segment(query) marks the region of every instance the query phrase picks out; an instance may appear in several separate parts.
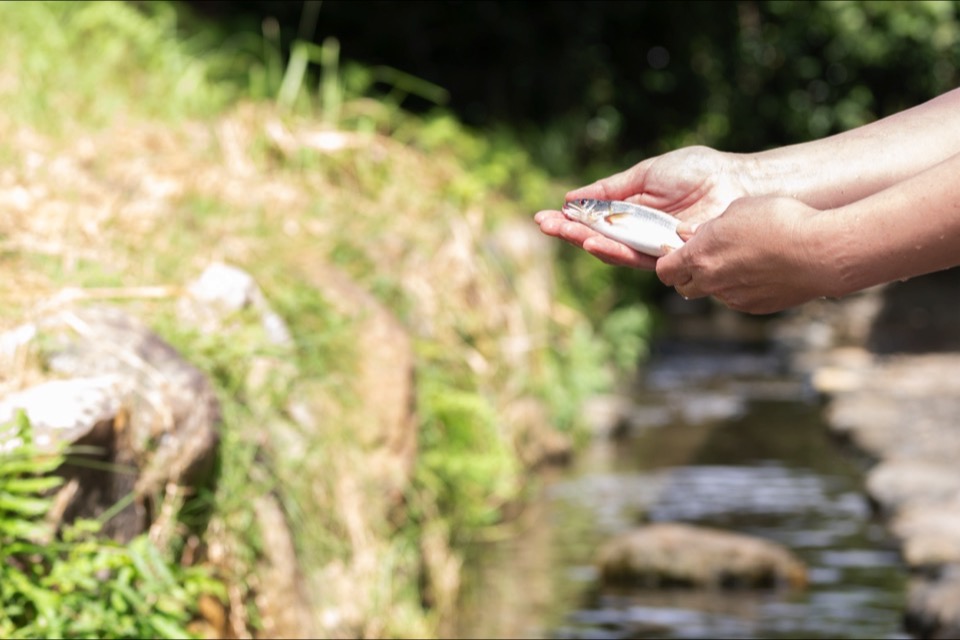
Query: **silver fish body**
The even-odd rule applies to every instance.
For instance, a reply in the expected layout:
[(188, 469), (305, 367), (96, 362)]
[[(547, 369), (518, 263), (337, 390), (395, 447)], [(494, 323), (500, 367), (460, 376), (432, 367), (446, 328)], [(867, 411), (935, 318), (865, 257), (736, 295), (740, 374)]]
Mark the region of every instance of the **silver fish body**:
[(631, 247), (639, 252), (656, 257), (663, 256), (667, 251), (681, 247), (684, 242), (676, 232), (676, 228), (680, 221), (673, 216), (652, 208), (622, 201), (614, 201), (591, 199), (578, 199), (565, 203), (561, 212), (569, 219), (580, 222), (603, 235)]

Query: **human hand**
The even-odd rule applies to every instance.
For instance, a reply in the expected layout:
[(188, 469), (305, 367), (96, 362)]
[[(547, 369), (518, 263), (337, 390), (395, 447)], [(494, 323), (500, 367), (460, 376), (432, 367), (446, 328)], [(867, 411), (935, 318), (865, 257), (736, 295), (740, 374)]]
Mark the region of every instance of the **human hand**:
[[(694, 146), (680, 149), (642, 161), (632, 168), (566, 194), (566, 201), (581, 198), (592, 198), (629, 201), (659, 209), (680, 218), (683, 222), (677, 232), (685, 239), (689, 237), (692, 225), (709, 220), (721, 214), (733, 200), (748, 194), (750, 173), (745, 156), (721, 152), (702, 146)], [(567, 220), (560, 211), (546, 210), (537, 213), (535, 219), (545, 234), (560, 238), (582, 248), (608, 264), (645, 269), (655, 269), (656, 259), (638, 252), (618, 242), (609, 239), (579, 223)]]
[(741, 198), (733, 202), (722, 215), (699, 226), (684, 246), (659, 259), (656, 265), (657, 275), (665, 285), (674, 287), (686, 298), (713, 296), (732, 309), (757, 314), (773, 313), (822, 296), (832, 295), (839, 280), (833, 267), (836, 262), (825, 248), (833, 234), (827, 225), (830, 216), (795, 199), (785, 197), (766, 196)]

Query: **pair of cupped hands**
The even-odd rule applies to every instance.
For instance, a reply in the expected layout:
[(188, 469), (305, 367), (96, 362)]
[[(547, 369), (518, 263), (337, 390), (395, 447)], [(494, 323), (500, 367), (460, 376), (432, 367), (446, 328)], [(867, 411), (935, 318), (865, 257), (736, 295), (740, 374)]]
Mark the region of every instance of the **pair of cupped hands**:
[(655, 271), (662, 282), (686, 298), (715, 297), (730, 308), (751, 313), (772, 313), (821, 296), (819, 284), (808, 268), (817, 258), (808, 254), (810, 223), (820, 212), (796, 199), (765, 191), (759, 178), (763, 171), (750, 156), (721, 152), (705, 147), (688, 147), (642, 161), (630, 169), (567, 193), (567, 200), (586, 198), (629, 201), (659, 209), (682, 220), (677, 231), (686, 244), (658, 259), (638, 252), (552, 210), (539, 211), (534, 218), (544, 233), (575, 244), (608, 264)]

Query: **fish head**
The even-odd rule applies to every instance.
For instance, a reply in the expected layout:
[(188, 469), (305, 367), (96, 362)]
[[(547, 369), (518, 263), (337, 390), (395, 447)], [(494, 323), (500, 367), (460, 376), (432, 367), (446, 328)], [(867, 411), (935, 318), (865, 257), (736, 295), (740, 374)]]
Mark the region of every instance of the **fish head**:
[(562, 208), (562, 213), (569, 219), (588, 224), (593, 223), (610, 211), (607, 201), (595, 199), (576, 199), (565, 203)]

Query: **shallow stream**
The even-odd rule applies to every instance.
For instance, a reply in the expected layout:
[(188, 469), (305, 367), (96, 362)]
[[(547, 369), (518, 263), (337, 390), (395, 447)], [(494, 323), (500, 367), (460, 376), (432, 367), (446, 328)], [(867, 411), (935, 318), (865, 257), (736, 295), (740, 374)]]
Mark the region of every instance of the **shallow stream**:
[[(661, 344), (634, 396), (635, 405), (626, 434), (617, 439), (601, 438), (572, 466), (545, 480), (540, 499), (522, 521), (519, 535), (478, 547), (471, 590), (458, 629), (459, 637), (530, 638), (908, 638), (901, 624), (906, 576), (891, 538), (872, 516), (862, 489), (864, 463), (831, 439), (820, 417), (821, 407), (802, 381), (788, 375), (780, 358), (770, 350), (742, 345), (694, 344)], [(767, 538), (788, 546), (809, 565), (810, 586), (802, 592), (776, 591), (725, 593), (693, 590), (621, 591), (600, 588), (593, 562), (598, 547), (609, 537), (644, 522), (662, 521), (702, 524)]]

